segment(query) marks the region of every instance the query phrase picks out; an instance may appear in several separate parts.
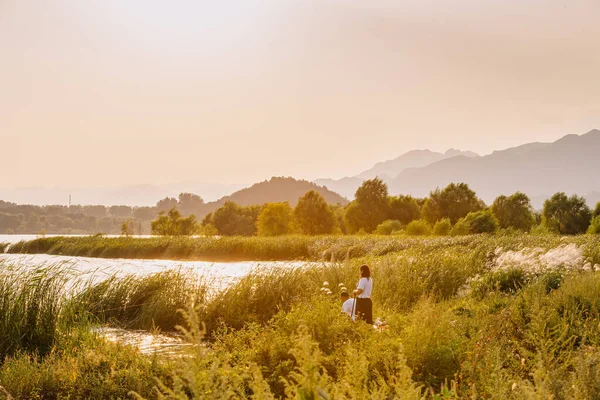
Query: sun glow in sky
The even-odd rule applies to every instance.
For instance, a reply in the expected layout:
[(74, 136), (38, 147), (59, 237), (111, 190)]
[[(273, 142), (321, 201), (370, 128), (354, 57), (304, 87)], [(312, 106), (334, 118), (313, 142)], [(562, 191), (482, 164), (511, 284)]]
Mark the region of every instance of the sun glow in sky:
[(0, 0), (0, 186), (99, 186), (144, 183), (162, 183), (186, 180), (250, 183), (276, 175), (290, 175), (298, 178), (339, 177), (356, 173), (415, 148), (442, 150), (452, 147), (484, 153), (532, 141), (551, 141), (570, 133), (581, 134), (600, 125), (600, 3), (596, 0), (404, 0), (202, 1), (60, 1)]

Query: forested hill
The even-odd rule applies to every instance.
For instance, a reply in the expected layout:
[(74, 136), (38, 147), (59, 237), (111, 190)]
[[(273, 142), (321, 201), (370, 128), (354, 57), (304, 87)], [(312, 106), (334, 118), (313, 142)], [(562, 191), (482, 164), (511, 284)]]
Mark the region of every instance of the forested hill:
[(228, 201), (232, 201), (240, 205), (245, 206), (276, 202), (289, 202), (292, 207), (295, 206), (299, 198), (308, 192), (313, 190), (320, 194), (328, 204), (338, 204), (345, 205), (349, 203), (347, 199), (327, 188), (305, 180), (299, 180), (289, 177), (274, 177), (269, 180), (257, 183), (248, 188), (243, 189), (222, 198), (214, 203), (220, 206)]

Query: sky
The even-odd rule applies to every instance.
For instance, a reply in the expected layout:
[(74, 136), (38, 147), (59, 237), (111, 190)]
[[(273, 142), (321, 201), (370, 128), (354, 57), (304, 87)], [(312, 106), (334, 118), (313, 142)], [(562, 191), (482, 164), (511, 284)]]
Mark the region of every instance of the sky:
[(290, 0), (186, 1), (118, 0), (84, 1), (0, 0), (0, 187), (46, 186), (90, 187), (194, 181), (232, 183), (251, 183), (278, 175), (309, 179), (350, 176), (413, 149), (444, 151), (451, 147), (483, 154), (532, 141), (553, 141), (567, 134), (581, 134), (600, 126), (600, 7), (598, 0)]

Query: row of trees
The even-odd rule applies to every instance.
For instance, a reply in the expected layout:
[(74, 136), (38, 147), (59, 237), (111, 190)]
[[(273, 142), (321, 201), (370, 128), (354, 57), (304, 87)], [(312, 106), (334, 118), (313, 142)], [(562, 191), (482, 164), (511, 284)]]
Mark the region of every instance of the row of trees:
[(92, 234), (96, 233), (117, 234), (123, 231), (123, 224), (127, 223), (126, 231), (132, 234), (151, 234), (151, 222), (161, 212), (167, 212), (175, 206), (184, 215), (204, 215), (206, 204), (200, 196), (190, 193), (182, 193), (177, 197), (167, 197), (159, 201), (153, 206), (134, 207), (125, 205), (106, 206), (102, 205), (73, 205), (69, 206), (53, 205), (44, 206), (28, 205), (21, 205), (0, 200), (0, 233), (22, 233), (37, 234), (41, 232), (64, 234)]
[[(444, 188), (431, 192), (429, 197), (420, 199), (409, 196), (390, 196), (386, 184), (377, 178), (365, 181), (356, 193), (355, 200), (345, 208), (338, 205), (328, 205), (319, 193), (311, 191), (300, 198), (296, 207), (292, 208), (289, 203), (268, 203), (261, 206), (242, 207), (233, 202), (228, 202), (212, 213), (206, 215), (199, 225), (184, 218), (174, 209), (152, 223), (153, 233), (178, 235), (185, 231), (210, 235), (272, 236), (299, 233), (311, 235), (338, 233), (367, 233), (386, 234), (403, 233), (411, 235), (461, 235), (493, 232), (499, 229), (510, 229), (528, 232), (532, 229), (563, 234), (600, 233), (600, 202), (592, 212), (582, 197), (558, 193), (547, 200), (541, 213), (535, 212), (527, 195), (518, 192), (508, 196), (499, 196), (489, 208), (466, 183), (453, 183)], [(168, 216), (188, 227), (182, 230), (176, 223), (171, 222), (172, 229), (164, 230)]]
[(529, 197), (520, 191), (509, 196), (499, 196), (489, 208), (466, 183), (452, 183), (445, 188), (433, 190), (428, 198), (418, 199), (407, 196), (389, 196), (386, 184), (378, 179), (366, 181), (357, 191), (355, 199), (347, 208), (344, 216), (345, 226), (348, 233), (373, 233), (388, 234), (401, 231), (411, 234), (460, 234), (493, 232), (498, 229), (513, 229), (528, 232), (535, 229), (570, 235), (588, 232), (593, 233), (600, 233), (600, 202), (592, 212), (583, 198), (575, 195), (569, 197), (564, 192), (557, 193), (545, 202), (542, 212), (538, 213), (533, 210)]
[[(322, 196), (315, 191), (310, 191), (298, 200), (296, 207), (292, 208), (288, 202), (268, 203), (261, 206), (241, 206), (233, 202), (227, 202), (217, 210), (205, 216), (199, 225), (193, 215), (184, 218), (175, 207), (167, 213), (161, 213), (152, 223), (152, 233), (159, 235), (169, 235), (173, 236), (200, 233), (198, 234), (232, 236), (236, 235), (247, 236), (257, 235), (264, 236), (273, 236), (297, 233), (311, 235), (328, 234), (341, 232), (338, 218), (335, 211), (342, 209), (338, 206), (328, 205)], [(125, 233), (125, 224), (123, 228)]]

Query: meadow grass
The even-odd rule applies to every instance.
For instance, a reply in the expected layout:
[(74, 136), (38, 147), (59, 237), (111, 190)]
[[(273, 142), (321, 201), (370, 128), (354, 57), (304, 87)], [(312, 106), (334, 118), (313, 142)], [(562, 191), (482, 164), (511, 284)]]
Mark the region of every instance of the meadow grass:
[[(486, 398), (509, 399), (583, 399), (600, 397), (600, 240), (594, 235), (571, 237), (519, 235), (481, 236), (454, 238), (400, 238), (362, 237), (286, 238), (307, 241), (311, 252), (323, 260), (336, 260), (299, 266), (258, 268), (228, 286), (215, 290), (214, 284), (174, 270), (144, 277), (124, 276), (79, 289), (75, 297), (49, 296), (58, 291), (29, 288), (39, 282), (63, 282), (43, 269), (28, 274), (16, 271), (22, 284), (5, 279), (0, 295), (12, 300), (22, 293), (46, 293), (37, 307), (34, 295), (25, 295), (20, 307), (4, 300), (0, 312), (10, 316), (22, 307), (39, 312), (32, 329), (26, 321), (15, 331), (9, 323), (0, 326), (13, 344), (3, 353), (8, 356), (0, 367), (0, 385), (17, 398), (35, 398), (36, 393), (51, 393), (43, 398), (73, 397), (124, 398), (128, 388), (141, 398), (289, 398), (457, 399)], [(132, 349), (108, 343), (86, 331), (80, 319), (125, 327), (170, 330), (181, 324), (185, 336), (192, 344), (189, 355), (171, 360), (145, 356)], [(364, 262), (371, 267), (374, 281), (374, 315), (389, 322), (384, 332), (351, 321), (340, 313), (339, 286), (355, 287), (358, 269)], [(19, 341), (24, 332), (32, 332), (33, 341)], [(320, 290), (326, 281), (332, 294)], [(49, 283), (37, 284), (44, 288), (54, 287)], [(49, 371), (57, 370), (56, 378)]]

